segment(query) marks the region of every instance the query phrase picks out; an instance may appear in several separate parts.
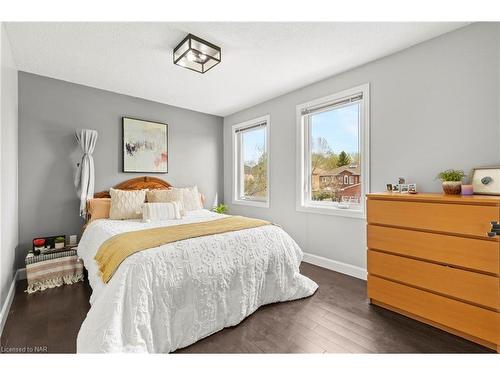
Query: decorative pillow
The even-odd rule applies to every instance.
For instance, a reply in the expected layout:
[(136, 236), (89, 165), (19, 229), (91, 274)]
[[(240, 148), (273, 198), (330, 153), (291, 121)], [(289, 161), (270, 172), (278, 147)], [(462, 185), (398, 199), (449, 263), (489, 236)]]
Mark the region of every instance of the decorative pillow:
[(110, 215), (110, 219), (114, 219), (118, 220), (125, 219), (138, 219), (142, 218), (142, 206), (145, 201), (146, 194), (146, 190), (120, 190), (111, 188), (110, 191), (111, 200)]
[(144, 221), (157, 221), (164, 220), (181, 219), (181, 214), (180, 209), (181, 203), (177, 201), (174, 201), (166, 203), (144, 203), (142, 207), (142, 213)]
[(194, 187), (190, 187), (175, 189), (172, 190), (178, 190), (182, 191), (183, 201), (183, 206), (185, 211), (189, 211), (202, 209), (201, 198), (197, 186), (192, 186)]
[(101, 219), (105, 219), (109, 218), (110, 214), (111, 198), (94, 198), (87, 201), (87, 209), (88, 219), (87, 224), (94, 220)]
[(201, 194), (199, 194), (197, 186), (192, 187), (164, 189), (150, 190), (147, 193), (147, 201), (153, 203), (178, 201), (182, 204), (181, 209), (181, 214), (184, 215), (186, 211), (197, 210), (203, 208), (202, 202), (202, 198)]
[(183, 196), (182, 192), (178, 189), (157, 189), (155, 190), (149, 190), (147, 193), (147, 202), (154, 203), (159, 203), (178, 202), (179, 207), (181, 216), (185, 216), (185, 212), (183, 202)]
[(146, 195), (147, 195), (147, 202), (152, 203), (165, 203), (169, 202), (176, 201), (182, 202), (183, 198), (182, 192), (177, 189), (156, 189), (154, 190), (149, 190)]

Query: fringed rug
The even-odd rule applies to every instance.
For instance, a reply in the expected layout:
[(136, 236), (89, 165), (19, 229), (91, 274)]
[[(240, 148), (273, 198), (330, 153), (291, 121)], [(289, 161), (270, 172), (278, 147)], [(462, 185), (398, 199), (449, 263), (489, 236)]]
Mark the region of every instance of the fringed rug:
[[(31, 264), (27, 262), (26, 266), (28, 286), (26, 292), (31, 293), (38, 291), (42, 291), (49, 288), (59, 287), (65, 284), (71, 284), (82, 281), (84, 280), (83, 271), (83, 261), (76, 255), (61, 255), (64, 253), (61, 253), (60, 257), (54, 258), (55, 254), (51, 254), (53, 259), (46, 259), (37, 261), (31, 260)], [(44, 257), (42, 256), (35, 256), (33, 258)]]

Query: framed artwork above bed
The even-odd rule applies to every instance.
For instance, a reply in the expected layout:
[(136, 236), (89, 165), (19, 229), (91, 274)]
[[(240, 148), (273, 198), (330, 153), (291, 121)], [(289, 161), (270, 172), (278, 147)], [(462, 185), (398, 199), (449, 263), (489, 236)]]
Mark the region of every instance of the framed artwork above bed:
[(148, 121), (126, 117), (122, 117), (122, 143), (123, 147), (122, 154), (122, 158), (123, 172), (140, 173), (168, 173), (168, 125), (163, 123)]

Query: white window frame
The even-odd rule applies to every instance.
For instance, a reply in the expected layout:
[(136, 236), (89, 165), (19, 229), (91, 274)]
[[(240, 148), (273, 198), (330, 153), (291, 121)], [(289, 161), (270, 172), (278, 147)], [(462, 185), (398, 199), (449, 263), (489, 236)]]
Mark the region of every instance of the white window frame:
[[(270, 118), (270, 114), (252, 119), (232, 126), (232, 203), (235, 204), (251, 206), (256, 207), (269, 208), (270, 204), (270, 125), (271, 127)], [(238, 135), (237, 130), (243, 129), (266, 121), (266, 141), (267, 163), (267, 195), (265, 201), (261, 200), (243, 199), (239, 196), (241, 184), (240, 168), (238, 164), (241, 159), (241, 154), (242, 150), (239, 149)]]
[[(369, 82), (334, 94), (297, 105), (296, 109), (297, 131), (297, 164), (296, 187), (296, 211), (341, 216), (364, 219), (366, 214), (366, 207), (365, 196), (370, 190), (370, 143), (369, 139), (370, 127), (370, 107)], [(361, 203), (360, 209), (338, 208), (334, 204), (322, 202), (315, 202), (310, 199), (310, 180), (309, 128), (308, 124), (306, 124), (302, 115), (303, 110), (333, 103), (356, 95), (362, 94), (360, 109), (359, 149), (361, 160)]]

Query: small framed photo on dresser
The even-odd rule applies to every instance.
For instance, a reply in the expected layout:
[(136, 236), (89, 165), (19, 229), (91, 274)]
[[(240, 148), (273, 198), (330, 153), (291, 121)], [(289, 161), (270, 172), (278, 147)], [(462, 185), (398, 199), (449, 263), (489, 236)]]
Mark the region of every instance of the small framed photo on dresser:
[(409, 190), (409, 185), (407, 184), (401, 184), (400, 187), (400, 192), (403, 194), (407, 194)]

